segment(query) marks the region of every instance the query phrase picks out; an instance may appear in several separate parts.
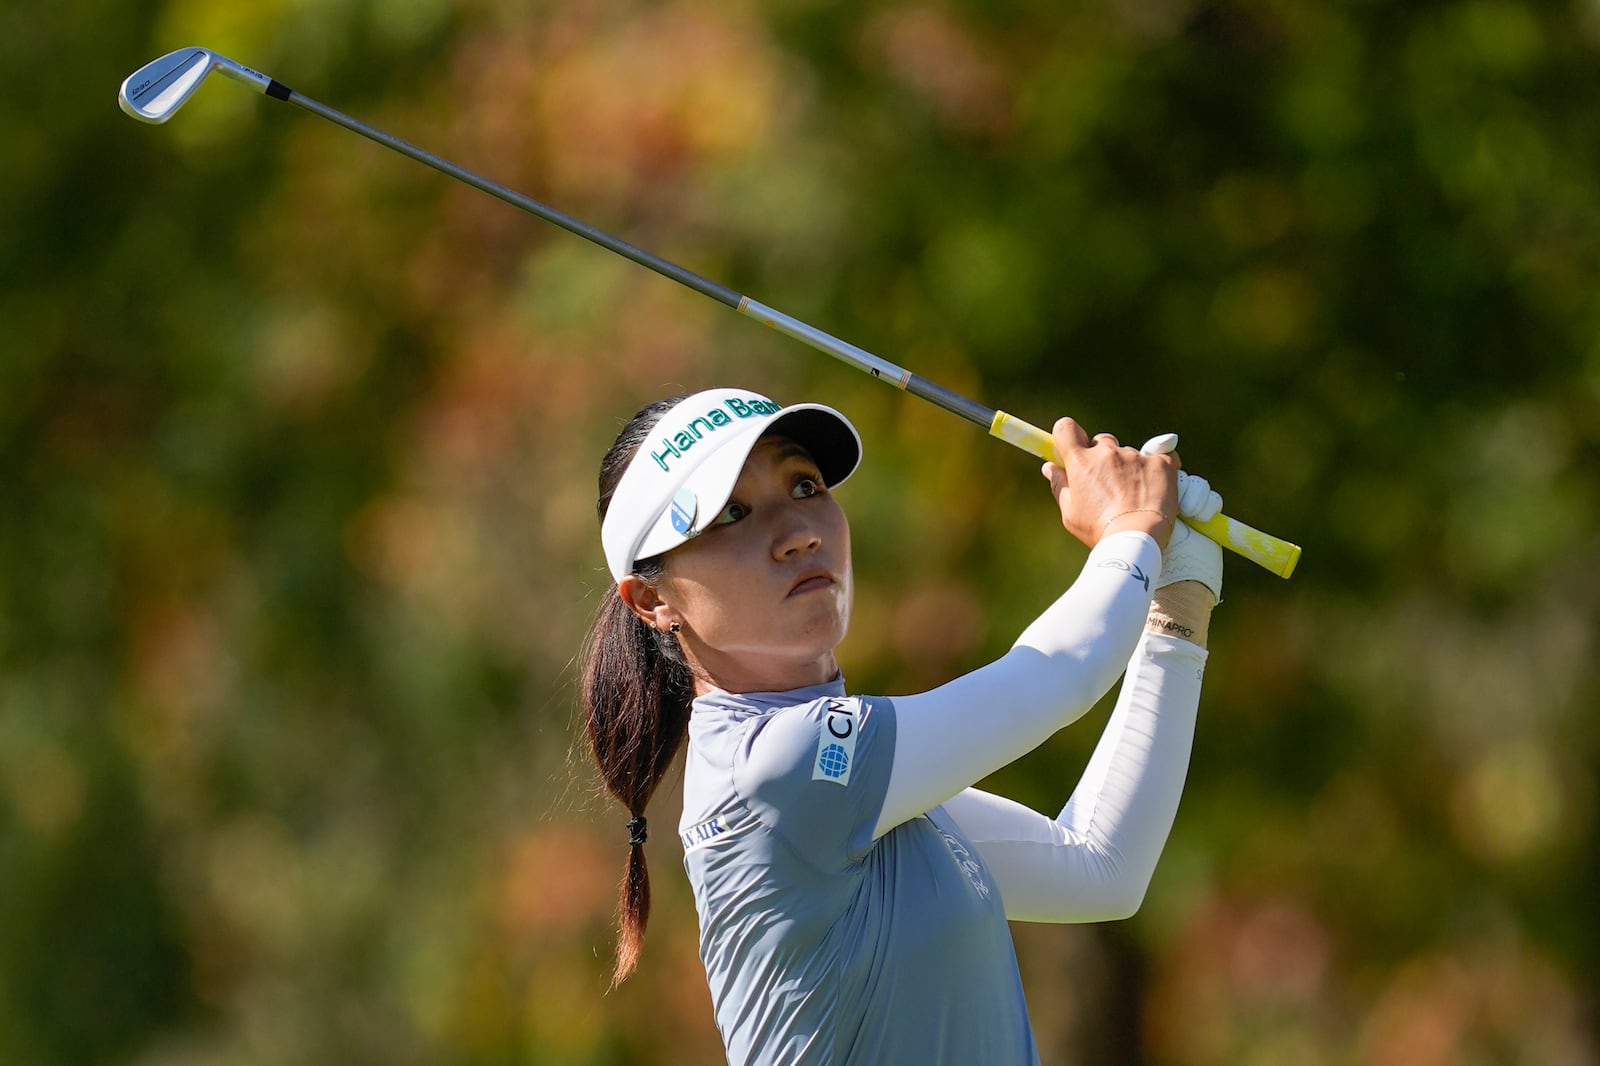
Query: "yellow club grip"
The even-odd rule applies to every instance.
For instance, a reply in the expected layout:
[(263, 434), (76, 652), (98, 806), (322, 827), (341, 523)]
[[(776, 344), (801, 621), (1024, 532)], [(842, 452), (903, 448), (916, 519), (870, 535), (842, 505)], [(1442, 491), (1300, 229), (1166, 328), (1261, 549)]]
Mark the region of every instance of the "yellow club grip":
[(1204, 521), (1187, 518), (1181, 519), (1192, 529), (1283, 578), (1289, 578), (1295, 570), (1301, 554), (1300, 546), (1251, 527), (1226, 515), (1220, 513)]
[[(1280, 577), (1288, 578), (1293, 572), (1302, 553), (1299, 546), (1256, 529), (1222, 514), (1202, 522), (1187, 518), (1183, 519), (1191, 528)], [(989, 428), (992, 435), (1042, 459), (1058, 462), (1052, 436), (1027, 422), (998, 410)]]

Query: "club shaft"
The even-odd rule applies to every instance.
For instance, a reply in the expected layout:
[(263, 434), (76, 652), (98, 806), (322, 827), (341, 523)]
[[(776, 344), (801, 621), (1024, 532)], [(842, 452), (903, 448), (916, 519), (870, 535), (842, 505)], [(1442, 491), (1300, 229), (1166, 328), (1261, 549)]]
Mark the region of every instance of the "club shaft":
[[(660, 274), (879, 379), (930, 402), (987, 430), (991, 435), (1038, 456), (1059, 461), (1048, 433), (1014, 416), (992, 409), (914, 374), (867, 351), (543, 204), (296, 92), (258, 72), (243, 68), (224, 71), (267, 95), (295, 105)], [(1300, 547), (1220, 515), (1206, 523), (1194, 523), (1197, 530), (1281, 577), (1291, 576), (1300, 555)]]

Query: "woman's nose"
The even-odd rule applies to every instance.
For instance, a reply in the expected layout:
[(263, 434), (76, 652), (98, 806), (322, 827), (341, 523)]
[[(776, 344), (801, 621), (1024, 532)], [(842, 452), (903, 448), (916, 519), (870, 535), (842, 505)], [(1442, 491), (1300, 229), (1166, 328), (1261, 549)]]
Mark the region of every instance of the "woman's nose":
[(799, 513), (791, 511), (774, 538), (774, 557), (780, 559), (785, 559), (797, 554), (818, 549), (821, 545), (820, 531), (815, 524)]

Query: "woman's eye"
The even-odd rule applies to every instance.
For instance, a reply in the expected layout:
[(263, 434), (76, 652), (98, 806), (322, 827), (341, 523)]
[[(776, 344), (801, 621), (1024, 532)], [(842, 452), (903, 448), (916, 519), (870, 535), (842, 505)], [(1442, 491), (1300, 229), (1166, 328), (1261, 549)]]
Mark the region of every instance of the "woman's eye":
[(730, 524), (740, 520), (748, 515), (748, 508), (738, 502), (730, 501), (718, 515), (713, 524), (721, 525)]
[(817, 495), (823, 491), (823, 485), (819, 480), (808, 477), (803, 477), (796, 482), (793, 494), (795, 498), (807, 498)]

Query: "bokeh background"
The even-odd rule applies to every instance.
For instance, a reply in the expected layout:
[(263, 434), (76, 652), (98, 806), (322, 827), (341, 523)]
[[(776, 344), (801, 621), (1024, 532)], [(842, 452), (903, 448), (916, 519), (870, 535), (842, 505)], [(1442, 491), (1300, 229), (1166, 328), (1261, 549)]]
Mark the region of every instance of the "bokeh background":
[[(1046, 426), (1064, 412), (1130, 440), (1179, 429), (1186, 462), (1224, 492), (1231, 513), (1305, 545), (1291, 582), (1231, 563), (1185, 801), (1143, 911), (1112, 926), (1013, 927), (1045, 1063), (1414, 1065), (1597, 1063), (1597, 610), (1600, 594), (1600, 2), (769, 0), (232, 0), (57, 0), (0, 12), (0, 1062), (22, 1066), (286, 1064), (682, 1064), (720, 1061), (689, 896), (670, 831), (649, 844), (658, 900), (641, 971), (606, 995), (625, 829), (575, 749), (574, 655), (606, 581), (593, 510), (597, 458), (631, 412), (660, 395), (728, 383), (838, 405), (861, 426), (870, 458), (841, 496), (853, 522), (860, 599), (843, 666), (858, 691), (922, 689), (996, 656), (1073, 575), (1083, 555), (1061, 532), (1034, 460), (751, 321), (328, 124), (219, 79), (163, 128), (133, 123), (114, 104), (121, 78), (164, 51), (198, 43), (920, 372)], [(1106, 705), (989, 784), (1051, 812), (1065, 801), (1104, 720)], [(670, 783), (650, 813), (660, 827), (678, 817)]]

